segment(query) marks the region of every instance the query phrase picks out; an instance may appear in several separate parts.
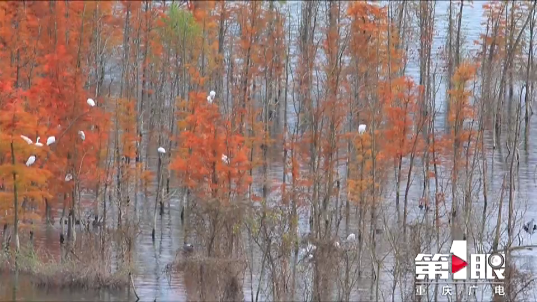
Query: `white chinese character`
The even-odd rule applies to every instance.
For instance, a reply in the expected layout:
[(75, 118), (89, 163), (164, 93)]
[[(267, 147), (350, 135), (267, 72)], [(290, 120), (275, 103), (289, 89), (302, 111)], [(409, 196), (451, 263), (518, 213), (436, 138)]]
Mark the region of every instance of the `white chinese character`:
[(442, 294), (443, 296), (450, 295), (451, 297), (452, 293), (452, 290), (450, 286), (443, 286), (442, 289)]
[(469, 291), (468, 295), (472, 295), (473, 293), (474, 297), (476, 295), (476, 291), (478, 287), (474, 285), (472, 285), (469, 287)]
[(496, 287), (495, 285), (494, 291), (495, 289), (495, 294), (497, 294), (501, 296), (504, 296), (505, 294), (504, 286), (502, 285), (497, 285)]
[(486, 259), (485, 255), (479, 254), (471, 254), (471, 259), (470, 263), (471, 269), (470, 268), (471, 274), (471, 279), (485, 279), (486, 277), (486, 265), (487, 267)]
[(426, 291), (424, 287), (422, 285), (418, 285), (416, 289), (416, 293), (419, 297), (420, 296), (424, 295)]
[(448, 279), (449, 265), (448, 259), (448, 255), (442, 254), (436, 254), (433, 256), (430, 254), (418, 254), (415, 261), (417, 280), (424, 280), (427, 275), (429, 280), (436, 280), (436, 275), (440, 275), (440, 279)]

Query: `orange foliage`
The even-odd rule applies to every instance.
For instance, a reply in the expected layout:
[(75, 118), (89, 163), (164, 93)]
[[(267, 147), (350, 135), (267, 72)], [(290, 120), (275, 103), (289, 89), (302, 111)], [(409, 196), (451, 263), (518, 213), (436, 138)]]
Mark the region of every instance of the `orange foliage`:
[[(180, 147), (176, 157), (169, 167), (173, 170), (179, 172), (179, 176), (186, 184), (190, 188), (201, 197), (213, 197), (225, 203), (229, 201), (230, 195), (241, 194), (245, 193), (251, 180), (246, 172), (250, 166), (248, 157), (249, 149), (245, 144), (244, 137), (231, 128), (231, 124), (219, 114), (217, 104), (210, 104), (206, 101), (207, 95), (199, 92), (190, 92), (189, 112), (180, 126), (187, 126), (187, 130), (182, 132), (179, 138)], [(229, 160), (229, 164), (222, 159), (222, 155), (226, 155)]]
[[(0, 21), (0, 41), (4, 41), (0, 49), (0, 59), (3, 63), (0, 73), (0, 82), (3, 89), (0, 98), (0, 132), (2, 136), (0, 150), (0, 177), (3, 181), (0, 204), (0, 209), (12, 210), (13, 200), (12, 174), (15, 172), (19, 190), (19, 207), (27, 201), (37, 203), (37, 214), (44, 206), (43, 198), (47, 198), (52, 205), (57, 195), (63, 193), (73, 193), (75, 183), (83, 187), (93, 186), (100, 180), (98, 171), (99, 159), (104, 147), (99, 144), (106, 138), (108, 118), (98, 107), (91, 108), (85, 103), (89, 93), (85, 90), (86, 79), (85, 72), (91, 31), (82, 26), (85, 22), (83, 14), (96, 9), (96, 2), (55, 2), (53, 6), (46, 2), (1, 2), (0, 9), (3, 15)], [(34, 142), (39, 136), (44, 146), (29, 145), (20, 138), (21, 134), (30, 137)], [(34, 165), (28, 167), (23, 164), (32, 153), (38, 156)], [(11, 165), (11, 153), (9, 148), (12, 141), (14, 145), (15, 165)], [(55, 136), (56, 144), (47, 146), (46, 141), (48, 136)], [(18, 58), (14, 64), (6, 64), (15, 52)], [(66, 173), (71, 173), (75, 181), (65, 182)], [(101, 4), (103, 14), (112, 6), (108, 4)], [(78, 135), (79, 130), (85, 131), (85, 141), (81, 140)], [(11, 25), (15, 23), (19, 24), (15, 30)], [(36, 213), (26, 213), (34, 218)]]

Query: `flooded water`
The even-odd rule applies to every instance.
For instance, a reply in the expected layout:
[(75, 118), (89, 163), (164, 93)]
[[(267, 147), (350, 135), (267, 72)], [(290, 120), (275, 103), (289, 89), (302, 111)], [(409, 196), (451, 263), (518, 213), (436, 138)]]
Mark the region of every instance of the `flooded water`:
[[(134, 250), (137, 271), (134, 280), (141, 301), (182, 301), (193, 300), (188, 298), (186, 284), (191, 275), (180, 273), (172, 274), (170, 279), (165, 272), (165, 267), (175, 259), (177, 250), (183, 246), (184, 232), (180, 218), (181, 200), (178, 196), (170, 201), (170, 209), (158, 219), (155, 244), (151, 238), (153, 200), (139, 199), (139, 213), (142, 232), (137, 238)], [(0, 300), (5, 301), (15, 300), (20, 301), (118, 301), (135, 300), (134, 294), (130, 290), (115, 291), (103, 290), (99, 291), (83, 290), (47, 290), (34, 286), (28, 276), (20, 274), (2, 274), (0, 285)], [(520, 150), (520, 166), (518, 171), (517, 206), (520, 221), (525, 221), (527, 217), (537, 216), (537, 207), (532, 201), (537, 197), (537, 185), (536, 178), (537, 156), (535, 152)], [(488, 141), (490, 185), (489, 189), (491, 198), (498, 199), (504, 174), (508, 171), (505, 164), (505, 151), (498, 150), (492, 151), (492, 139), (489, 134)], [(473, 41), (478, 39), (482, 28), (480, 23), (482, 19), (482, 2), (477, 2), (465, 8), (463, 19), (467, 54), (470, 56), (474, 46)], [(59, 257), (58, 224), (53, 227), (43, 228), (35, 233), (36, 245), (47, 249)], [(439, 49), (445, 41), (445, 20), (449, 2), (439, 1), (436, 6), (436, 32), (433, 49)], [(260, 271), (260, 252), (254, 248), (254, 268), (253, 277), (245, 276), (243, 286), (244, 300), (251, 301), (253, 294), (257, 289)], [(421, 196), (421, 174), (416, 172), (410, 194), (409, 216), (413, 219), (419, 219), (423, 216), (417, 206), (417, 201)], [(381, 292), (390, 294), (381, 295), (378, 300), (391, 300), (392, 282), (390, 268), (394, 261), (388, 255), (381, 270)], [(515, 260), (519, 270), (536, 272), (536, 250), (523, 250), (515, 253)], [(385, 192), (385, 204), (379, 218), (385, 221), (387, 229), (393, 223), (395, 186)], [(369, 300), (370, 291), (369, 284), (370, 276), (364, 275), (357, 283), (350, 300)], [(303, 289), (306, 294), (297, 296), (301, 300), (311, 300), (307, 293), (310, 289), (306, 282), (311, 277), (305, 269), (300, 275), (299, 288), (301, 282), (306, 283)], [(417, 59), (409, 60), (408, 74), (417, 78)], [(304, 234), (309, 231), (309, 221), (305, 218), (299, 222), (300, 233)], [(391, 249), (386, 240), (381, 240), (379, 249), (387, 256)], [(282, 168), (275, 163), (271, 170), (275, 178), (281, 178)], [(491, 299), (486, 292), (476, 296), (476, 301), (486, 301)], [(530, 140), (526, 150), (537, 150), (537, 143)], [(531, 123), (530, 132), (537, 128), (537, 122), (534, 118)], [(536, 294), (530, 293), (525, 298), (529, 300), (537, 300)], [(270, 299), (262, 290), (258, 300)], [(354, 222), (350, 224), (350, 231), (356, 233), (357, 226)], [(401, 294), (397, 288), (395, 300), (400, 301)], [(478, 209), (483, 203), (478, 199), (475, 205)], [(340, 229), (339, 237), (345, 238), (347, 234), (343, 234)], [(446, 189), (450, 184), (440, 184)], [(292, 113), (294, 108), (288, 107)], [(298, 2), (291, 4), (296, 7)], [(522, 237), (527, 242), (529, 238)]]

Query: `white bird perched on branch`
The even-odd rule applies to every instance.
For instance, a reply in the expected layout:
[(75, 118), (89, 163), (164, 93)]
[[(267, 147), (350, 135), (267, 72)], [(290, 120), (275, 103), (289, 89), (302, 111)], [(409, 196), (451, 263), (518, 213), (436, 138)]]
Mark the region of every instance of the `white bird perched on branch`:
[(94, 100), (90, 98), (87, 99), (87, 104), (92, 107), (94, 107), (96, 105)]
[(67, 174), (65, 177), (65, 181), (68, 182), (72, 180), (73, 178), (71, 174)]
[(227, 164), (231, 163), (230, 162), (229, 159), (226, 155), (222, 154), (222, 161)]
[(162, 147), (160, 147), (157, 149), (158, 153), (163, 154), (167, 153), (166, 152), (166, 150)]
[(29, 144), (32, 144), (33, 142), (31, 139), (23, 135), (21, 135), (19, 136)]
[(28, 159), (26, 163), (26, 166), (30, 166), (35, 163), (36, 159), (36, 156), (35, 155), (31, 155)]
[(39, 147), (42, 147), (43, 145), (43, 144), (39, 142), (40, 138), (41, 137), (37, 137), (37, 139), (35, 145)]
[(360, 124), (358, 128), (358, 132), (360, 135), (364, 133), (365, 133), (366, 129), (366, 125), (364, 124)]
[(355, 235), (356, 234), (353, 233), (349, 234), (346, 240), (349, 241), (354, 241), (355, 239)]
[(211, 103), (213, 102), (216, 95), (216, 92), (214, 91), (210, 91), (209, 96), (207, 98), (208, 103), (212, 104)]
[(54, 141), (56, 141), (54, 136), (51, 136), (47, 138), (47, 146), (52, 144), (56, 142)]
[(84, 141), (85, 139), (85, 133), (82, 131), (78, 131), (78, 134), (80, 138)]

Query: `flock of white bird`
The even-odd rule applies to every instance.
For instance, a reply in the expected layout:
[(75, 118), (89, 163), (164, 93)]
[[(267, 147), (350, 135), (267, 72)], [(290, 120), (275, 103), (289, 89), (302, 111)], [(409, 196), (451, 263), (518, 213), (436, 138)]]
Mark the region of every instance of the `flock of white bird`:
[[(214, 101), (216, 96), (216, 92), (214, 91), (210, 91), (208, 96), (207, 97), (207, 102), (211, 105)], [(358, 128), (358, 133), (361, 135), (365, 133), (366, 131), (366, 125), (364, 124), (360, 124)], [(222, 154), (221, 158), (224, 163), (229, 164), (230, 164), (230, 160), (227, 155), (223, 154)], [(166, 152), (165, 148), (161, 147), (158, 147), (157, 151), (161, 154), (165, 154)], [(83, 137), (83, 133), (82, 131), (81, 137)]]
[[(35, 155), (31, 155), (26, 162), (26, 166), (30, 166), (34, 164), (36, 160), (36, 156)], [(55, 136), (49, 136), (47, 139), (46, 145), (48, 146), (56, 142), (56, 140)], [(21, 138), (29, 144), (33, 144), (33, 142), (29, 137), (22, 135), (20, 135)], [(94, 107), (96, 104), (94, 100), (88, 97), (87, 102), (87, 103), (90, 107)], [(34, 145), (38, 147), (42, 147), (44, 145), (38, 141), (41, 139), (38, 136)], [(78, 131), (78, 133), (79, 137), (83, 140), (85, 140), (85, 135), (83, 131)], [(67, 182), (73, 179), (72, 175), (68, 173), (65, 177), (65, 181)]]
[[(216, 92), (214, 91), (210, 91), (208, 97), (207, 95), (207, 100), (209, 104), (212, 104), (216, 96)], [(224, 163), (229, 164), (230, 162), (230, 160), (227, 155), (223, 154), (222, 154), (221, 158)], [(165, 148), (161, 147), (158, 147), (157, 152), (160, 154), (165, 154), (166, 152)]]
[[(315, 251), (317, 248), (314, 244), (308, 243), (306, 247), (301, 250), (302, 258), (310, 261), (313, 260)], [(350, 233), (352, 234), (349, 234), (344, 242), (347, 246), (346, 248), (351, 248), (349, 247), (355, 246), (354, 245), (356, 241), (356, 237), (354, 233)], [(340, 249), (340, 245), (339, 241), (335, 241), (333, 246), (337, 249)]]

